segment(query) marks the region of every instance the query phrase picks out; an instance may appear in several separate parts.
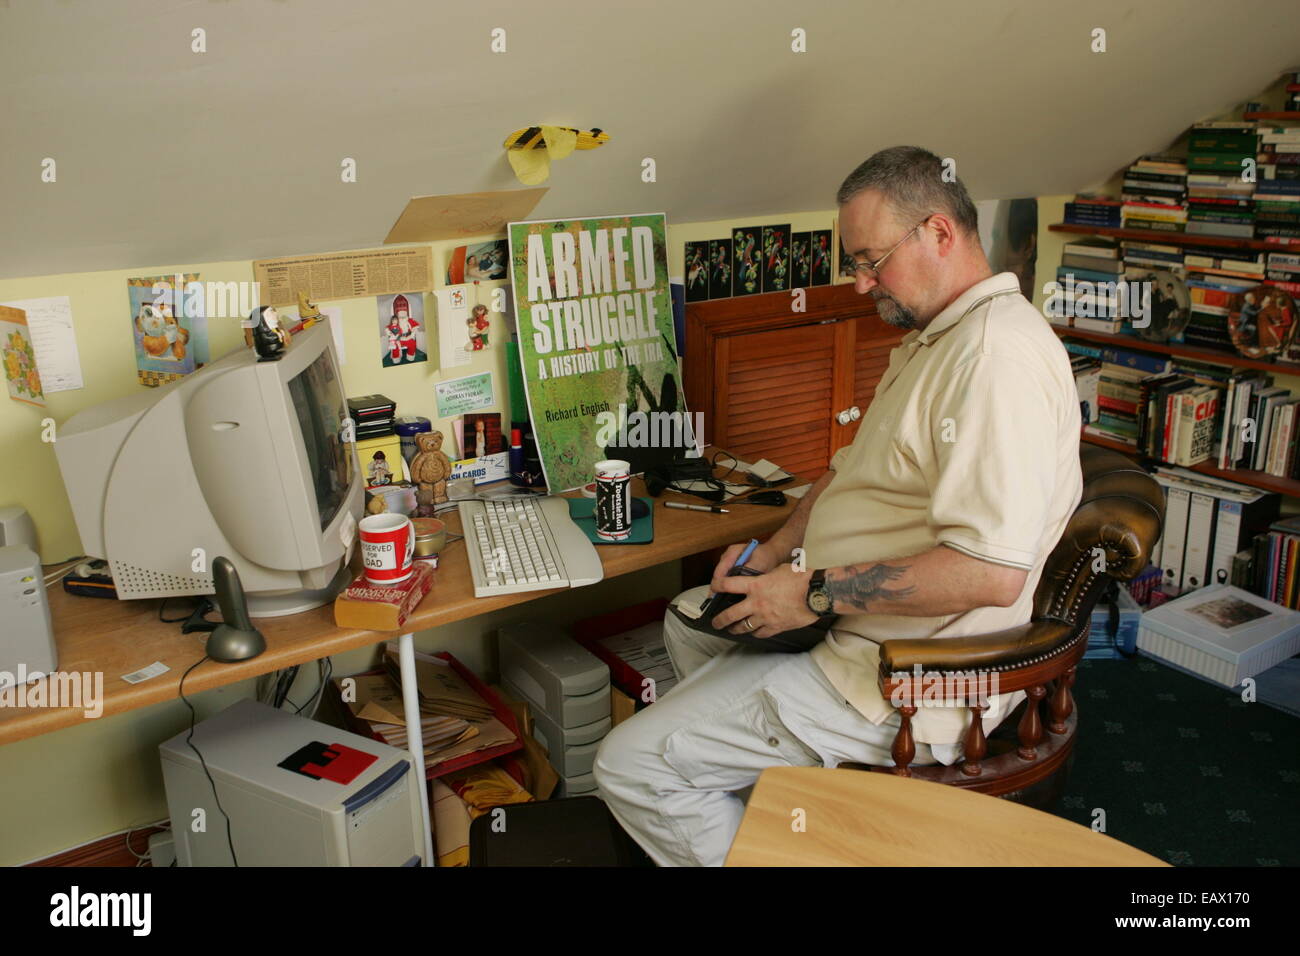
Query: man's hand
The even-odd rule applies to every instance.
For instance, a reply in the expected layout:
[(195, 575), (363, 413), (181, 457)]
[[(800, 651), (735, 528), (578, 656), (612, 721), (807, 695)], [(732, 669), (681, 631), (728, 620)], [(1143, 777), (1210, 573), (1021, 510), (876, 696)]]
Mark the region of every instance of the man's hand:
[(819, 618), (805, 604), (810, 574), (793, 570), (792, 565), (784, 564), (759, 576), (742, 576), (724, 577), (720, 583), (715, 582), (715, 589), (722, 592), (744, 594), (747, 598), (713, 618), (712, 625), (715, 629), (729, 628), (732, 634), (751, 634), (756, 637), (763, 638), (812, 624)]
[[(727, 590), (721, 585), (745, 548), (747, 544), (733, 544), (726, 549), (714, 570), (709, 590), (716, 592)], [(782, 557), (771, 548), (767, 541), (758, 545), (747, 561), (745, 566), (762, 573), (766, 573), (781, 563)]]

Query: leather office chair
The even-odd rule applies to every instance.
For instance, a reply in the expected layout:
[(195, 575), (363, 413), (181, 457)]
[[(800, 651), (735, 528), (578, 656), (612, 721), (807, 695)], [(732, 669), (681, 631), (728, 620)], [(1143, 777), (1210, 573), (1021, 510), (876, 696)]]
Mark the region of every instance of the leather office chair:
[[(1130, 581), (1147, 566), (1152, 548), (1161, 535), (1165, 512), (1164, 491), (1149, 474), (1123, 455), (1092, 445), (1081, 443), (1082, 499), (1046, 563), (1035, 593), (1031, 622), (995, 633), (939, 640), (917, 639), (884, 641), (880, 649), (880, 689), (887, 700), (925, 702), (936, 694), (936, 673), (997, 674), (996, 693), (1025, 690), (1028, 698), (986, 740), (980, 719), (973, 719), (964, 739), (964, 759), (953, 766), (909, 766), (916, 752), (910, 722), (916, 706), (898, 706), (902, 721), (891, 750), (896, 766), (863, 768), (950, 784), (1040, 807), (1051, 806), (1063, 791), (1078, 722), (1071, 690), (1085, 649), (1092, 608), (1113, 581)], [(947, 699), (962, 702), (979, 697), (979, 682), (943, 681)], [(977, 716), (986, 708), (968, 704)]]

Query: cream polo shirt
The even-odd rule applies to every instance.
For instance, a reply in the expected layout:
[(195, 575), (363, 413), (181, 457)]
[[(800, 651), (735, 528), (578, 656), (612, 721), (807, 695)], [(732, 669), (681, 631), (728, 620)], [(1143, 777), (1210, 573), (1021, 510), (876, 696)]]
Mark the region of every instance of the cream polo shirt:
[[(836, 475), (814, 503), (803, 542), (808, 570), (912, 556), (944, 544), (972, 557), (1029, 570), (1023, 591), (1011, 607), (990, 606), (942, 617), (866, 614), (842, 616), (812, 657), (847, 701), (873, 723), (883, 723), (894, 711), (878, 689), (879, 641), (900, 638), (941, 638), (993, 632), (1027, 622), (1043, 565), (1081, 499), (1080, 408), (1068, 355), (1044, 317), (1021, 295), (1015, 274), (1002, 273), (976, 283), (940, 313), (924, 330), (911, 330), (896, 347), (852, 444), (838, 451), (830, 463)], [(941, 707), (919, 701), (912, 729), (943, 764), (955, 761), (971, 713), (966, 707)], [(991, 697), (983, 723), (989, 732), (1025, 697), (1023, 691)]]

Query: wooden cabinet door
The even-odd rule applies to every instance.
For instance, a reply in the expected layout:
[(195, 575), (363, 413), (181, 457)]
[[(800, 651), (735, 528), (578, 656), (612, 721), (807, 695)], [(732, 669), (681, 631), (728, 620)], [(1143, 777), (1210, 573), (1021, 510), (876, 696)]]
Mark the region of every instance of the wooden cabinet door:
[(850, 404), (850, 377), (846, 373), (846, 357), (852, 354), (853, 322), (835, 322), (763, 331), (755, 331), (719, 338), (714, 358), (715, 404), (715, 443), (748, 462), (766, 458), (793, 472), (820, 473), (841, 443), (838, 433), (844, 429), (835, 422), (835, 413)]
[(779, 293), (688, 304), (683, 365), (688, 408), (703, 413), (705, 440), (749, 462), (765, 457), (785, 468), (814, 477), (822, 473), (835, 451), (851, 442), (858, 428), (858, 418), (841, 425), (837, 415), (856, 406), (863, 415), (901, 333), (878, 319), (872, 298), (858, 295), (851, 285), (806, 289), (806, 311), (792, 312), (790, 295)]

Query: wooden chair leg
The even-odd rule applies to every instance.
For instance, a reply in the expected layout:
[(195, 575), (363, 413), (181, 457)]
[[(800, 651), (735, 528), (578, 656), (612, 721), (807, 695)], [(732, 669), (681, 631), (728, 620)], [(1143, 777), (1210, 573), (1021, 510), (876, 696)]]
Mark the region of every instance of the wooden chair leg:
[(901, 718), (899, 730), (894, 740), (891, 751), (895, 764), (892, 772), (898, 776), (910, 777), (910, 765), (915, 756), (915, 742), (913, 738), (911, 726), (911, 718), (916, 712), (916, 706), (902, 706), (897, 708)]
[(982, 705), (972, 704), (970, 708), (973, 718), (966, 735), (963, 748), (965, 760), (962, 765), (962, 773), (968, 776), (979, 776), (982, 772), (982, 759), (987, 753), (987, 741), (983, 730), (981, 715), (988, 708)]
[(1072, 666), (1057, 679), (1055, 691), (1050, 701), (1051, 719), (1048, 726), (1050, 732), (1058, 735), (1066, 732), (1066, 721), (1073, 712), (1074, 704), (1071, 692), (1071, 688), (1076, 678), (1076, 667)]
[(1023, 760), (1031, 761), (1037, 758), (1037, 746), (1044, 736), (1039, 707), (1047, 692), (1045, 686), (1037, 685), (1026, 689), (1028, 699), (1024, 713), (1018, 725), (1018, 735), (1019, 743), (1018, 754)]

